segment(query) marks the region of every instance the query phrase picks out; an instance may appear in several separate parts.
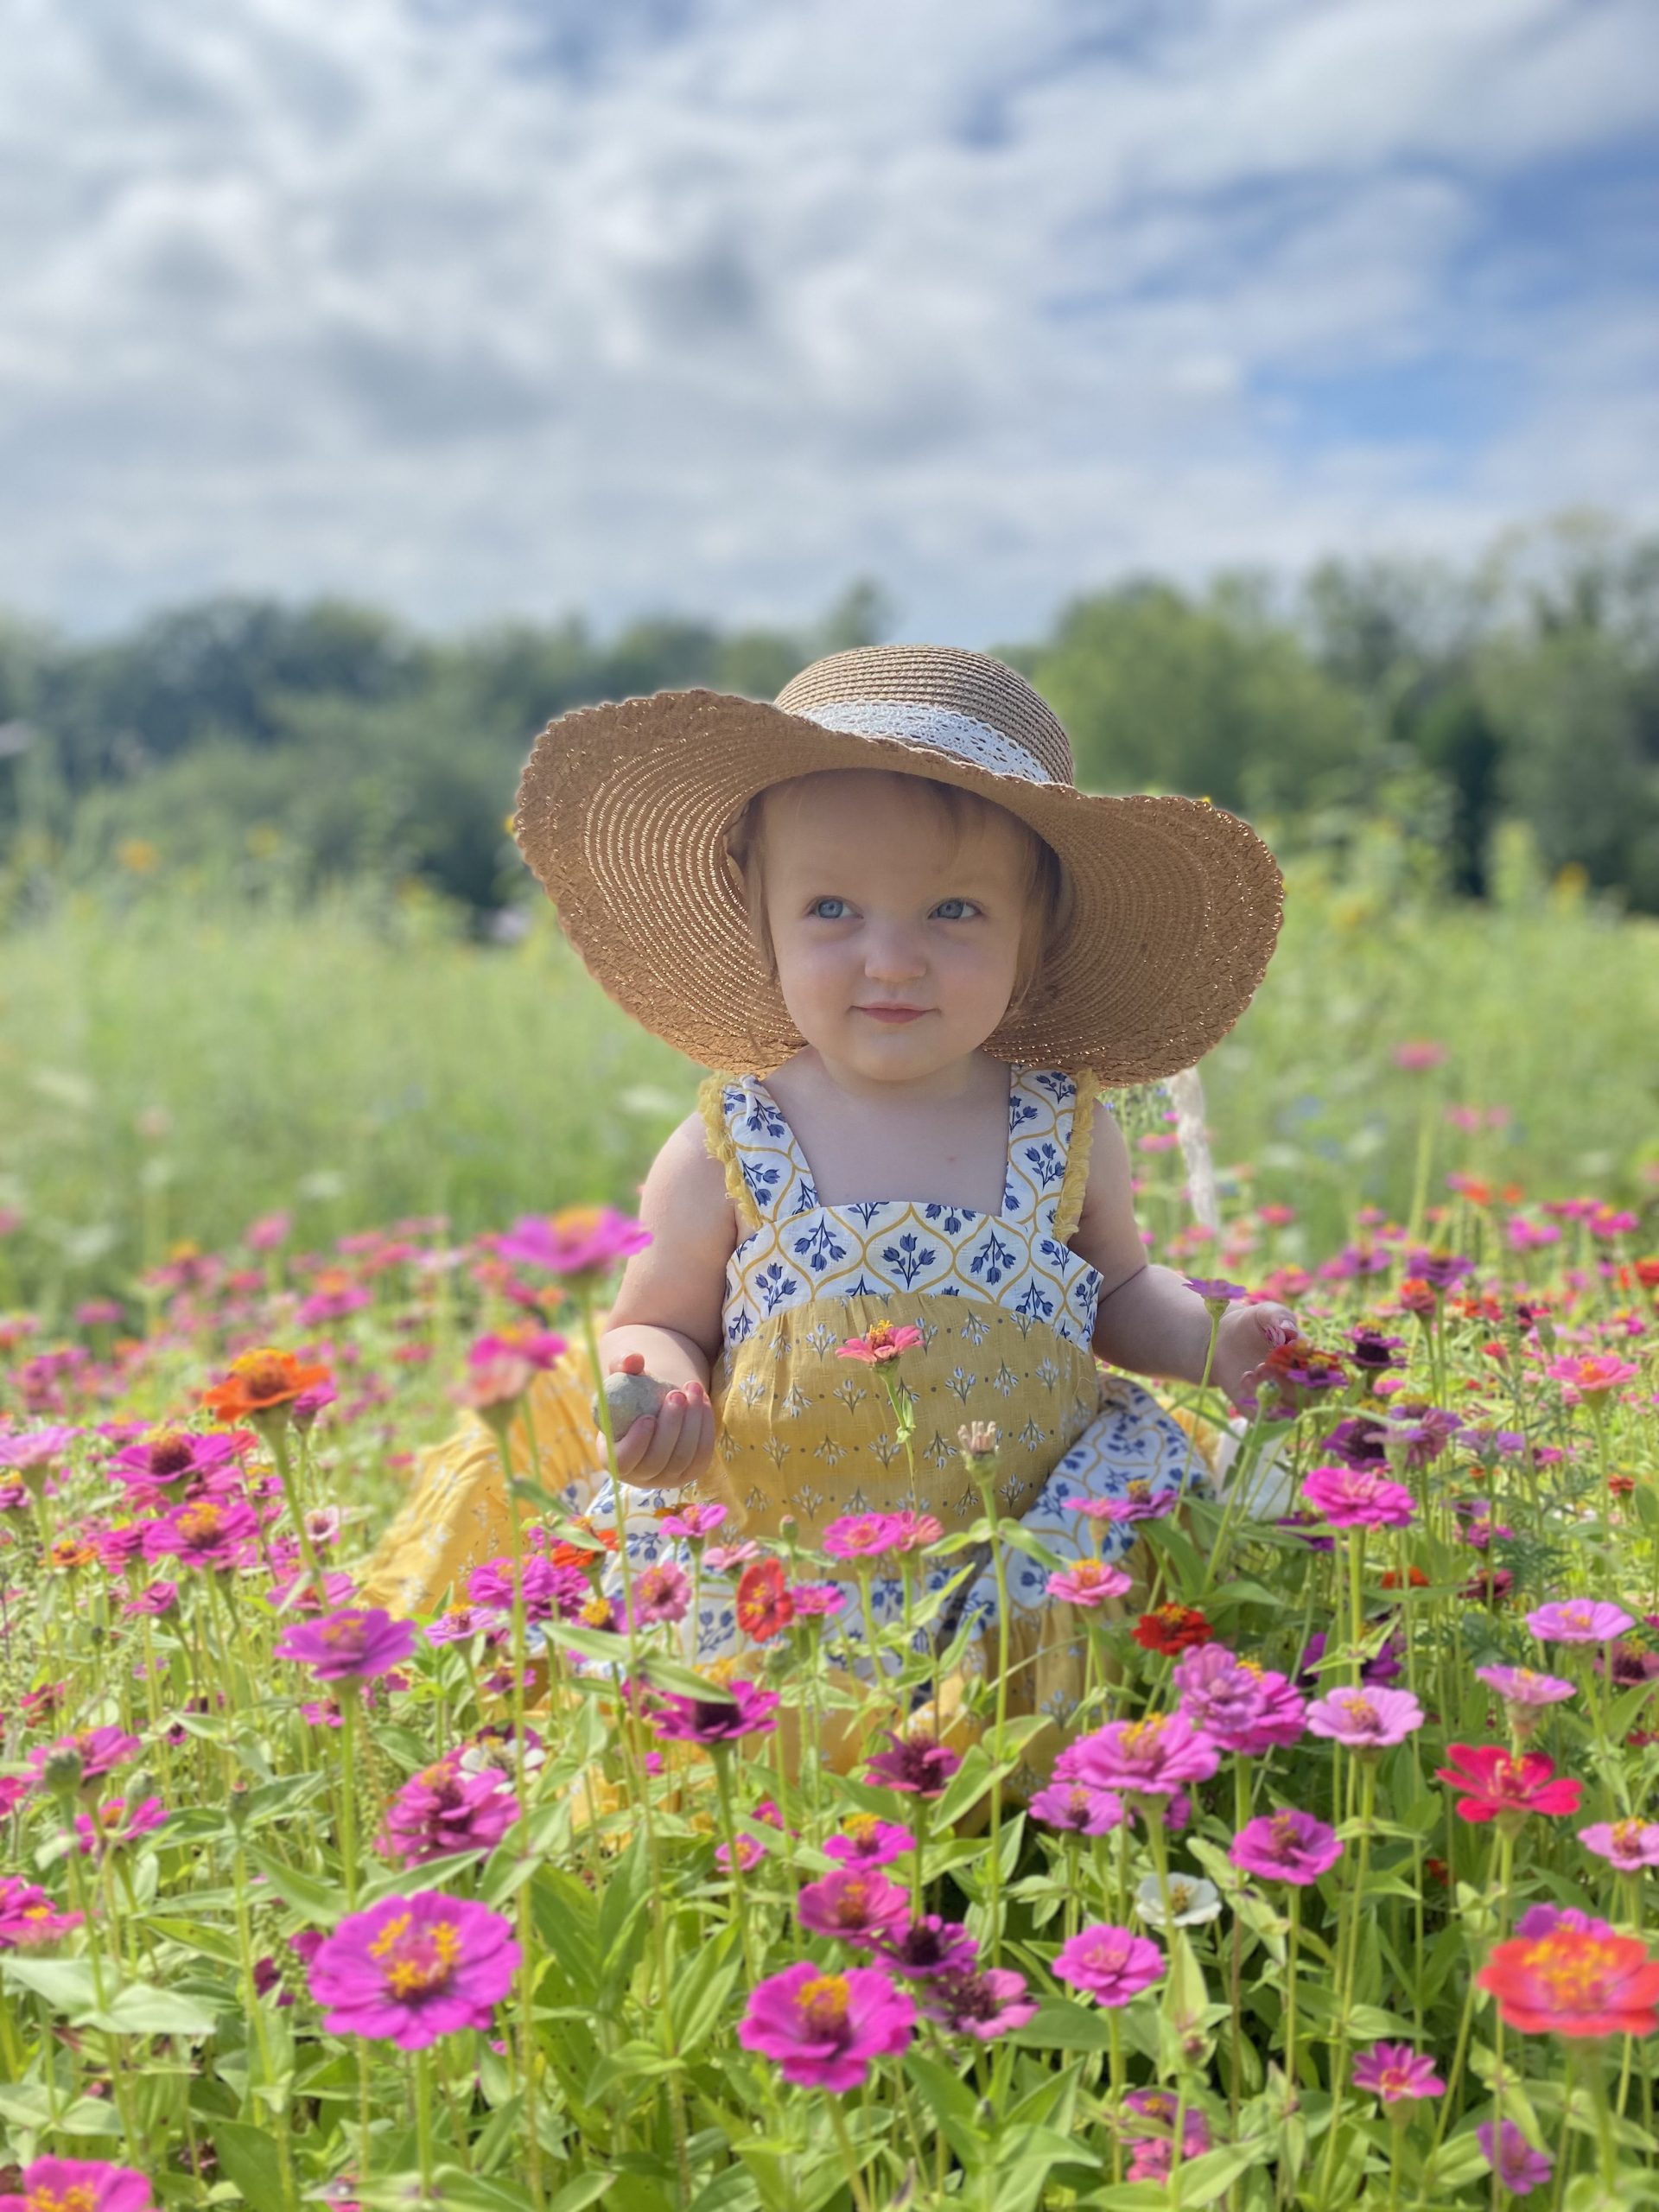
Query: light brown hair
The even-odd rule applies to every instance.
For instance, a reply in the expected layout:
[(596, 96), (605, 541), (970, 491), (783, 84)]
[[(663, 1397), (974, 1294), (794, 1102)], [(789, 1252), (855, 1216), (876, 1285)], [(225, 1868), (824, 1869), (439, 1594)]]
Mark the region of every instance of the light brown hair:
[[(905, 775), (902, 780), (929, 804), (958, 848), (996, 816), (1018, 831), (1022, 857), (1020, 891), (1026, 912), (1009, 1012), (1026, 1010), (1040, 1001), (1042, 980), (1050, 953), (1065, 931), (1069, 904), (1063, 868), (1052, 848), (1015, 816), (976, 791), (925, 777)], [(753, 939), (770, 982), (778, 981), (776, 955), (766, 918), (763, 880), (763, 815), (766, 800), (774, 792), (815, 779), (801, 776), (768, 786), (751, 798), (727, 835), (728, 849), (737, 869)]]

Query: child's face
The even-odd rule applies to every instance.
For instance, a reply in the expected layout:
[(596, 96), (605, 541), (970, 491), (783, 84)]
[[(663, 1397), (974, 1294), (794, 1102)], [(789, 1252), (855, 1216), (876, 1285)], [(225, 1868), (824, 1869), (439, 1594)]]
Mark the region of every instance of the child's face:
[(998, 1028), (1013, 995), (1025, 917), (1025, 846), (1019, 824), (998, 811), (957, 836), (908, 778), (876, 772), (849, 771), (822, 774), (779, 791), (765, 805), (762, 881), (783, 999), (802, 1036), (828, 1058), (873, 1080), (915, 1080), (974, 1052)]

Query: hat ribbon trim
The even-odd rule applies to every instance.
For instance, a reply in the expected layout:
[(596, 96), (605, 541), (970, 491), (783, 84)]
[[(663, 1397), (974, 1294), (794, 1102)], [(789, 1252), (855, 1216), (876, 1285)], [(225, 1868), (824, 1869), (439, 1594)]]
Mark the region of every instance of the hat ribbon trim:
[(861, 699), (827, 702), (798, 713), (824, 728), (846, 734), (894, 737), (925, 745), (1002, 774), (1046, 785), (1053, 780), (1046, 767), (1018, 741), (976, 719), (955, 709), (912, 702)]

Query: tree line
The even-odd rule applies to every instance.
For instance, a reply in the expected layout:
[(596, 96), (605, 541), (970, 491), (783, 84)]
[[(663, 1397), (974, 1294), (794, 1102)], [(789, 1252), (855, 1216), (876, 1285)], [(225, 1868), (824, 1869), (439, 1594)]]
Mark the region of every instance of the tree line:
[[(1065, 721), (1086, 788), (1187, 792), (1244, 814), (1281, 850), (1342, 844), (1386, 815), (1434, 854), (1445, 889), (1476, 899), (1486, 893), (1495, 832), (1523, 822), (1547, 868), (1570, 868), (1631, 910), (1659, 913), (1659, 541), (1601, 517), (1576, 515), (1510, 533), (1465, 563), (1402, 558), (1327, 559), (1295, 581), (1234, 572), (1195, 589), (1144, 576), (1075, 597), (1040, 639), (987, 645), (1027, 673)], [(16, 914), (65, 884), (228, 863), (305, 891), (338, 876), (416, 877), (472, 910), (480, 925), (525, 894), (527, 878), (504, 827), (521, 763), (539, 727), (570, 706), (669, 688), (704, 685), (768, 698), (817, 653), (899, 634), (887, 595), (870, 581), (854, 583), (821, 621), (792, 632), (662, 616), (600, 638), (584, 620), (499, 622), (448, 639), (419, 636), (379, 610), (334, 597), (300, 606), (234, 594), (156, 613), (125, 634), (87, 642), (0, 617), (0, 910)]]

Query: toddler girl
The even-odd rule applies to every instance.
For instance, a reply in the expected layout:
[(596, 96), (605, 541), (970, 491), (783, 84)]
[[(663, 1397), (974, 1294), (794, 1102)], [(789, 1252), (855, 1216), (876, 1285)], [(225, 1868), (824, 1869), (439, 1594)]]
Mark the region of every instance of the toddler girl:
[[(1174, 1271), (1147, 1262), (1131, 1204), (1129, 1157), (1101, 1085), (1151, 1081), (1189, 1065), (1231, 1027), (1265, 970), (1281, 918), (1281, 882), (1269, 853), (1243, 823), (1198, 800), (1079, 793), (1064, 730), (1033, 690), (1004, 664), (969, 652), (887, 646), (834, 654), (803, 671), (772, 705), (705, 692), (672, 693), (566, 715), (539, 738), (523, 779), (515, 828), (571, 939), (613, 998), (715, 1073), (650, 1169), (639, 1210), (652, 1242), (629, 1261), (601, 1348), (607, 1371), (632, 1373), (657, 1408), (627, 1422), (616, 1443), (623, 1500), (602, 1480), (591, 1511), (621, 1518), (632, 1573), (689, 1551), (658, 1524), (694, 1504), (725, 1506), (718, 1542), (817, 1541), (829, 1523), (858, 1516), (878, 1620), (899, 1617), (903, 1590), (884, 1515), (925, 1516), (947, 1535), (982, 1517), (958, 1432), (995, 1424), (999, 1503), (1065, 1562), (1121, 1560), (1135, 1541), (1134, 1518), (1092, 1519), (1077, 1503), (1135, 1504), (1204, 1471), (1186, 1431), (1124, 1370), (1198, 1382), (1211, 1338), (1209, 1313)], [(1009, 1710), (1065, 1719), (1083, 1690), (1076, 1616), (1046, 1595), (1049, 1569), (1009, 1548)], [(1216, 1340), (1210, 1379), (1236, 1402), (1293, 1318), (1280, 1306), (1230, 1306)], [(743, 1649), (732, 1573), (705, 1573), (686, 1655), (704, 1665)], [(987, 1559), (969, 1573), (934, 1635), (976, 1623), (970, 1669), (995, 1663), (996, 1591)], [(860, 1592), (849, 1573), (833, 1631), (862, 1638)], [(1027, 1789), (1042, 1778), (1059, 1740), (1052, 1729), (1027, 1747)], [(925, 1590), (961, 1576), (961, 1554), (923, 1563)], [(906, 1440), (884, 1384), (894, 1375), (914, 1412)]]

